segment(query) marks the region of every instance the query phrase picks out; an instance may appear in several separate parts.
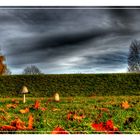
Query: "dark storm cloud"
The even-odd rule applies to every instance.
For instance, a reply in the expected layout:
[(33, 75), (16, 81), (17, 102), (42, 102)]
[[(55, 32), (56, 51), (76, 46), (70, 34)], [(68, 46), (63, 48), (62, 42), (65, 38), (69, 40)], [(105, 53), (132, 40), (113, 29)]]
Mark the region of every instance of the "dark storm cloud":
[(125, 70), (127, 62), (127, 57), (129, 45), (133, 39), (139, 39), (140, 37), (139, 27), (140, 21), (140, 16), (139, 18), (140, 10), (138, 9), (133, 10), (123, 9), (27, 9), (0, 9), (0, 45), (2, 46), (2, 50), (6, 57), (7, 63), (10, 68), (16, 73), (20, 71), (27, 65), (34, 64), (40, 67), (44, 72), (51, 73), (59, 73), (82, 72), (102, 72), (106, 72), (110, 71), (115, 72), (120, 72)]
[[(35, 51), (41, 51), (46, 50), (46, 51), (50, 49), (54, 49), (54, 51), (57, 49), (61, 49), (61, 48), (66, 50), (67, 52), (67, 49), (80, 49), (81, 46), (77, 46), (77, 48), (73, 48), (73, 45), (80, 45), (88, 43), (89, 41), (100, 40), (101, 37), (105, 37), (114, 34), (112, 35), (117, 35), (121, 36), (126, 35), (128, 36), (130, 33), (132, 36), (133, 32), (132, 31), (126, 30), (98, 30), (100, 31), (92, 30), (94, 31), (91, 30), (87, 31), (79, 33), (75, 33), (71, 34), (66, 32), (66, 33), (54, 35), (46, 36), (38, 36), (35, 38), (29, 38), (31, 39), (26, 38), (22, 38), (15, 42), (11, 41), (10, 44), (11, 42), (10, 46), (17, 46), (16, 50), (13, 50), (13, 48), (11, 48), (12, 50), (8, 53), (11, 55), (16, 55), (22, 53), (27, 53)], [(17, 47), (24, 43), (24, 47)], [(32, 41), (32, 40), (35, 40), (33, 44)], [(25, 46), (29, 46), (30, 47), (25, 47)]]
[(85, 56), (85, 58), (87, 62), (88, 63), (84, 63), (86, 64), (78, 67), (81, 68), (87, 68), (85, 69), (93, 68), (93, 66), (102, 67), (102, 66), (105, 67), (112, 67), (110, 66), (115, 67), (120, 67), (121, 69), (122, 65), (123, 64), (127, 62), (127, 53), (125, 52), (121, 52), (117, 51), (119, 52), (112, 52), (100, 55), (99, 57), (98, 55), (92, 56)]
[[(129, 21), (130, 21), (132, 17), (131, 16), (131, 10), (130, 12), (127, 8), (126, 10), (125, 7), (121, 7), (121, 9), (117, 9), (113, 10), (115, 9), (110, 9), (110, 15), (111, 13), (112, 17), (115, 17), (124, 22)], [(123, 8), (124, 8), (124, 9), (123, 10)]]

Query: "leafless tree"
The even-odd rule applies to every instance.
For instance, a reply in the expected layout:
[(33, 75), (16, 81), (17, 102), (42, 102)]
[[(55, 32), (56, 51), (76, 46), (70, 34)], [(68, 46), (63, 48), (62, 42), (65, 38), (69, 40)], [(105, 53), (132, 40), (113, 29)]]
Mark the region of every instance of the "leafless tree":
[(131, 44), (129, 49), (128, 60), (128, 71), (131, 72), (140, 72), (140, 42), (136, 40), (134, 40)]
[(42, 74), (40, 70), (37, 66), (33, 65), (29, 66), (28, 66), (23, 70), (23, 74), (29, 75)]

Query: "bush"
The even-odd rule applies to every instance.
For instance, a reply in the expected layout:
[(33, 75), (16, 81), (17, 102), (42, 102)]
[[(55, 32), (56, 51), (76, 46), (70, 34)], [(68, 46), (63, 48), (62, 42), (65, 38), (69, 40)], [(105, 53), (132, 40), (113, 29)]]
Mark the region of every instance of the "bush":
[(19, 92), (23, 85), (27, 86), (30, 92), (29, 96), (38, 97), (51, 96), (56, 92), (60, 93), (60, 96), (82, 96), (103, 95), (130, 95), (139, 94), (140, 88), (140, 74), (136, 73), (128, 73), (126, 74), (72, 74), (52, 75), (16, 75), (4, 76), (0, 76), (0, 95), (1, 97), (12, 96), (22, 96)]

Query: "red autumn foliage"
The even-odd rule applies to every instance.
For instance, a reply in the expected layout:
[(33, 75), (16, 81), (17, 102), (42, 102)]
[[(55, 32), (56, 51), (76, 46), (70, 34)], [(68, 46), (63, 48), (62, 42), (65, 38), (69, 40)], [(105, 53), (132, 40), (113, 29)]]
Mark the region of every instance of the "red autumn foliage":
[(5, 125), (0, 127), (0, 130), (3, 131), (10, 131), (25, 130), (32, 130), (33, 128), (33, 116), (31, 115), (29, 116), (28, 127), (25, 126), (25, 122), (22, 121), (18, 118), (12, 121), (10, 125)]
[(8, 125), (4, 125), (6, 126), (2, 126), (0, 129), (2, 131), (15, 131), (16, 129), (16, 127)]
[(109, 134), (113, 134), (116, 132), (114, 131), (119, 131), (118, 128), (115, 127), (112, 121), (113, 120), (109, 120), (105, 123), (102, 122), (97, 124), (98, 123), (93, 123), (92, 126), (96, 131), (99, 131), (104, 132)]
[(51, 133), (52, 134), (69, 134), (68, 131), (67, 131), (60, 127), (56, 127)]
[(17, 129), (15, 130), (25, 130), (26, 129), (25, 122), (22, 121), (18, 118), (16, 119), (11, 122), (11, 126), (13, 126)]
[(40, 102), (37, 100), (36, 100), (34, 105), (34, 109), (39, 109), (40, 105)]
[(34, 119), (32, 115), (29, 116), (28, 125), (28, 129), (32, 130), (33, 128), (33, 121)]
[(1, 131), (12, 131), (21, 130), (25, 130), (26, 128), (25, 123), (23, 122), (18, 118), (14, 120), (11, 122), (11, 125), (5, 125), (0, 128)]
[(97, 123), (92, 124), (92, 127), (97, 131), (105, 131), (105, 128), (103, 122), (102, 122), (98, 124), (95, 124)]

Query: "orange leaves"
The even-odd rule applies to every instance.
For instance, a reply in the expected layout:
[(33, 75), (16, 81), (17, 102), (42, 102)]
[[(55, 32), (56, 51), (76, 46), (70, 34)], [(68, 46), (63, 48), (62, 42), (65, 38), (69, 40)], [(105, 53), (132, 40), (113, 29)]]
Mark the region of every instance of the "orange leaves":
[(73, 115), (73, 119), (80, 121), (84, 118), (86, 117), (83, 115), (79, 116), (75, 114)]
[(6, 109), (0, 108), (0, 113), (4, 113), (6, 114), (8, 113), (4, 110)]
[(86, 117), (83, 115), (78, 115), (74, 112), (69, 112), (67, 115), (67, 119), (70, 120), (76, 120), (80, 121), (84, 118)]
[(29, 112), (29, 108), (25, 108), (24, 110), (20, 110), (20, 113), (23, 114), (28, 113)]
[[(5, 110), (6, 109), (1, 109), (0, 107), (0, 112), (1, 116), (0, 114), (0, 119), (4, 121), (9, 121), (7, 120), (11, 117), (10, 116)], [(2, 116), (2, 114), (3, 114), (3, 115)]]
[(17, 104), (7, 104), (6, 106), (7, 108), (11, 108), (15, 109), (17, 106)]
[(1, 127), (0, 130), (3, 131), (15, 131), (16, 129), (16, 127), (8, 125), (5, 125)]
[(28, 125), (28, 129), (31, 130), (33, 129), (33, 121), (34, 119), (32, 115), (30, 115), (29, 118)]
[(26, 129), (25, 122), (22, 121), (18, 118), (16, 119), (11, 122), (11, 126), (15, 127), (17, 131), (18, 130), (25, 130)]
[(1, 131), (12, 131), (21, 130), (25, 130), (26, 126), (25, 128), (25, 123), (23, 122), (18, 118), (14, 120), (13, 120), (10, 125), (5, 125), (0, 128)]
[(113, 134), (116, 132), (114, 131), (119, 131), (118, 128), (115, 127), (112, 120), (108, 120), (108, 121), (104, 123), (103, 122), (96, 124), (98, 123), (94, 123), (91, 125), (92, 127), (93, 128), (97, 131), (104, 132), (109, 134)]
[(93, 123), (91, 126), (97, 131), (105, 131), (105, 126), (104, 128), (103, 122), (96, 124), (97, 123)]
[(28, 127), (25, 126), (25, 122), (22, 121), (18, 118), (14, 119), (16, 120), (11, 121), (10, 125), (7, 125), (1, 126), (0, 130), (3, 131), (10, 131), (25, 130), (32, 130), (33, 128), (33, 117), (31, 114), (29, 117), (28, 123)]
[(121, 105), (121, 106), (123, 109), (127, 109), (131, 107), (130, 106), (127, 101), (123, 101)]
[(5, 116), (1, 115), (0, 118), (1, 119), (4, 121), (7, 121), (7, 118)]
[(40, 102), (37, 100), (36, 100), (33, 106), (33, 109), (37, 110), (46, 111), (47, 109), (48, 108), (42, 107), (40, 106)]
[(69, 132), (60, 127), (56, 127), (51, 133), (52, 134), (69, 134)]
[(39, 109), (40, 105), (40, 102), (37, 100), (36, 100), (34, 105), (34, 109)]

